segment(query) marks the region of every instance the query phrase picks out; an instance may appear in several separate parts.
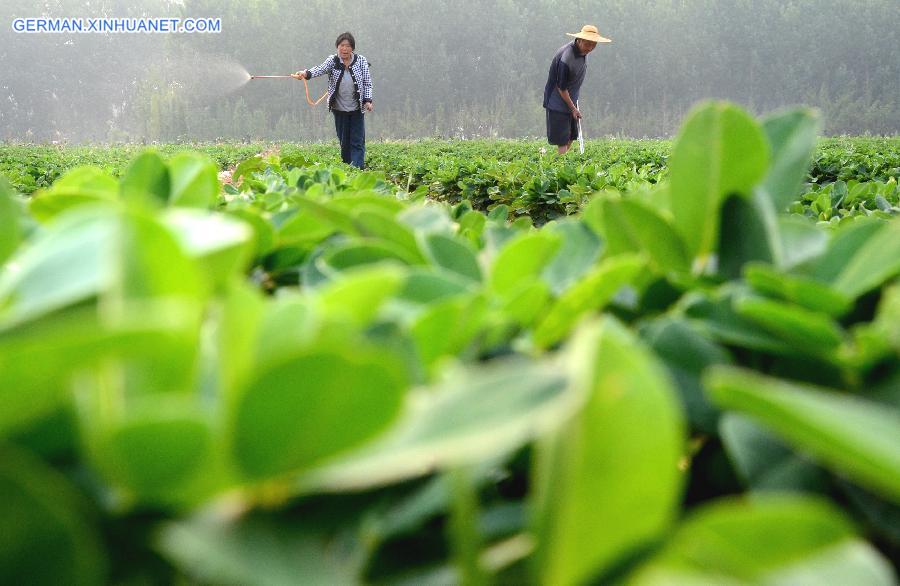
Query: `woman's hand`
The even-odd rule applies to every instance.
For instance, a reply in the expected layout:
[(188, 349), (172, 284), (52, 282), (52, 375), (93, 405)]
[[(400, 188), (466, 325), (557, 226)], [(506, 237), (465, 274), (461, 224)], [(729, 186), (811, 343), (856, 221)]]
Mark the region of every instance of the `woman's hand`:
[(306, 70), (301, 70), (291, 75), (291, 78), (292, 77), (299, 80), (304, 79), (306, 79), (308, 74)]
[(364, 105), (366, 112), (371, 112), (373, 109), (373, 103), (371, 102), (366, 102)]

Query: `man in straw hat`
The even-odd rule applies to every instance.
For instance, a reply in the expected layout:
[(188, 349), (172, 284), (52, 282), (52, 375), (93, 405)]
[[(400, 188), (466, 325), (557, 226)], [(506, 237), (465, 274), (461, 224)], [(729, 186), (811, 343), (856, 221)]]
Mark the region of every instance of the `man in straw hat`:
[(586, 57), (599, 43), (610, 43), (610, 39), (602, 37), (594, 25), (584, 25), (579, 33), (565, 33), (576, 40), (565, 45), (558, 50), (552, 61), (544, 93), (543, 106), (546, 110), (547, 134), (549, 143), (557, 145), (559, 154), (566, 153), (574, 140), (578, 138), (578, 123), (582, 116), (577, 106), (580, 89), (585, 77), (587, 64)]

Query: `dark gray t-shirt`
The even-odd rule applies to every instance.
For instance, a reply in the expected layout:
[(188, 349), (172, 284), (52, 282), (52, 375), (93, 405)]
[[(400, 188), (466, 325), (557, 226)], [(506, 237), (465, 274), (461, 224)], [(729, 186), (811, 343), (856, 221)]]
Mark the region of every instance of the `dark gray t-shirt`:
[(354, 83), (349, 71), (344, 71), (343, 75), (336, 91), (336, 97), (334, 105), (334, 109), (340, 111), (351, 112), (359, 109), (359, 103), (356, 98)]
[(544, 93), (543, 107), (552, 110), (568, 113), (570, 108), (562, 99), (556, 88), (568, 90), (573, 103), (577, 102), (581, 86), (586, 74), (586, 56), (579, 53), (575, 47), (575, 41), (560, 48), (552, 60)]

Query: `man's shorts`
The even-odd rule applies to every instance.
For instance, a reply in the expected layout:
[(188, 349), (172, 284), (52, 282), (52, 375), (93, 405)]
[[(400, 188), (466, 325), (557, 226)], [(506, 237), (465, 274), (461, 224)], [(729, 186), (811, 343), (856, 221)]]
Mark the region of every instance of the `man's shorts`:
[(548, 143), (559, 146), (569, 144), (578, 138), (578, 127), (577, 120), (569, 113), (564, 113), (549, 109), (546, 110), (547, 133)]

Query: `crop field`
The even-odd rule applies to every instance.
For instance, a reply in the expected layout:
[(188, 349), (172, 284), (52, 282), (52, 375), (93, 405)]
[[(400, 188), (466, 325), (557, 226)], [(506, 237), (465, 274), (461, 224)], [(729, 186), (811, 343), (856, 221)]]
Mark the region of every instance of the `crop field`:
[(729, 102), (710, 102), (692, 111), (674, 140), (597, 140), (560, 158), (538, 141), (430, 141), (370, 143), (365, 172), (340, 164), (336, 145), (284, 143), (82, 147), (7, 144), (0, 147), (0, 349), (0, 574), (14, 583), (138, 583), (307, 584), (896, 584), (900, 543), (900, 138), (818, 138), (819, 119), (801, 108), (757, 120)]

